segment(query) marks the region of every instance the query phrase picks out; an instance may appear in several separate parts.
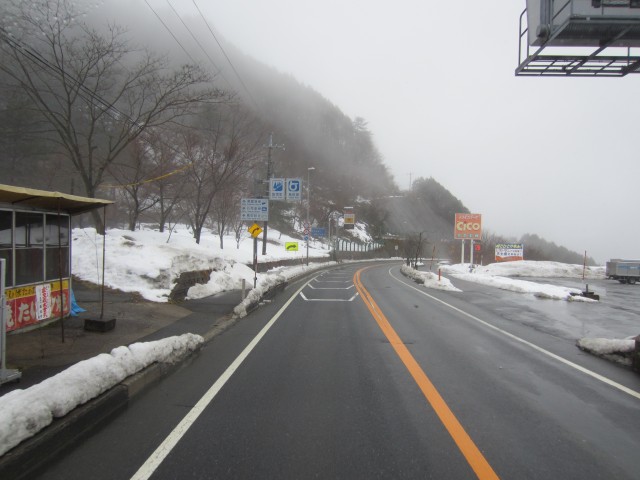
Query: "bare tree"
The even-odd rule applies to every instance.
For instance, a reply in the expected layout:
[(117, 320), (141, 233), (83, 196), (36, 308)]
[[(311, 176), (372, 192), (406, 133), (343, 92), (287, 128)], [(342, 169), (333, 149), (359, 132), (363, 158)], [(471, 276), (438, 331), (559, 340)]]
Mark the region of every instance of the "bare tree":
[(150, 153), (149, 160), (154, 167), (155, 177), (151, 185), (157, 201), (155, 208), (158, 217), (159, 231), (164, 232), (167, 223), (176, 207), (180, 202), (187, 185), (185, 172), (188, 167), (181, 159), (184, 155), (171, 145), (178, 145), (177, 136), (163, 132), (162, 137), (158, 134), (146, 135), (148, 141), (152, 147)]
[(412, 264), (417, 270), (417, 263), (424, 255), (424, 248), (429, 242), (423, 236), (425, 232), (420, 232), (416, 234), (411, 234), (405, 239), (404, 246), (404, 254), (408, 265)]
[(213, 216), (219, 236), (220, 248), (224, 249), (224, 234), (231, 229), (236, 233), (236, 242), (239, 249), (238, 233), (236, 229), (242, 229), (243, 223), (240, 219), (240, 209), (242, 185), (245, 184), (235, 180), (224, 185), (216, 197), (213, 207)]
[(131, 231), (135, 230), (140, 217), (143, 213), (154, 208), (159, 200), (152, 190), (151, 181), (155, 174), (153, 167), (150, 162), (151, 148), (142, 138), (138, 138), (120, 155), (119, 159), (111, 164), (109, 170), (112, 175), (120, 184), (119, 188), (123, 202), (126, 206), (128, 218), (128, 227)]
[[(25, 92), (34, 107), (52, 128), (54, 141), (66, 154), (81, 178), (87, 196), (94, 197), (107, 169), (124, 149), (145, 131), (177, 120), (191, 113), (197, 105), (222, 97), (221, 91), (200, 87), (212, 79), (197, 66), (186, 65), (176, 71), (170, 71), (167, 59), (143, 50), (137, 50), (126, 41), (124, 30), (114, 25), (109, 26), (103, 34), (80, 21), (81, 17), (70, 0), (44, 0), (29, 2), (8, 0), (1, 8), (3, 24), (0, 34), (1, 55), (0, 70)], [(10, 24), (14, 26), (9, 36), (6, 26)], [(97, 225), (101, 228), (100, 219), (96, 217)]]
[(190, 130), (183, 133), (185, 158), (189, 165), (187, 172), (190, 195), (185, 195), (184, 204), (197, 244), (199, 243), (203, 228), (212, 209), (214, 198), (223, 190), (239, 183), (254, 167), (259, 155), (261, 135), (257, 134), (252, 121), (239, 106), (219, 106), (213, 114), (213, 122), (210, 129), (203, 131)]
[(216, 152), (207, 148), (206, 141), (194, 131), (188, 130), (183, 132), (183, 145), (187, 167), (186, 174), (190, 187), (189, 192), (181, 203), (182, 207), (188, 218), (196, 243), (200, 242), (201, 233), (210, 210), (215, 192), (212, 182), (212, 167), (216, 162)]
[(243, 222), (239, 214), (232, 222), (232, 226), (231, 227), (234, 233), (236, 244), (236, 248), (239, 249), (241, 241), (243, 237), (242, 233), (244, 232), (245, 228), (244, 220)]

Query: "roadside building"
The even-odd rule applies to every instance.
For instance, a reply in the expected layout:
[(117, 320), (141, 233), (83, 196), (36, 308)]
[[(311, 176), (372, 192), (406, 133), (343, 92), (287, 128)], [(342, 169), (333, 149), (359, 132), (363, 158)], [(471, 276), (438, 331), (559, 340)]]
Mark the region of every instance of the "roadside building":
[(71, 262), (71, 217), (110, 205), (112, 201), (11, 186), (0, 184), (0, 259), (5, 259), (5, 320), (7, 332), (26, 330), (39, 327), (69, 315), (71, 305), (70, 300), (72, 267)]

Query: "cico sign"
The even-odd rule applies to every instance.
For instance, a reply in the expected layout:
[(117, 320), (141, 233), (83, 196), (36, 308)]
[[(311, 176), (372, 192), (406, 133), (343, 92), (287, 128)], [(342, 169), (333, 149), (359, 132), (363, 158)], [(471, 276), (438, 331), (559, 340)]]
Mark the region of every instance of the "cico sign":
[(454, 238), (465, 240), (465, 239), (478, 240), (482, 240), (482, 225), (481, 214), (471, 214), (455, 213), (454, 234)]

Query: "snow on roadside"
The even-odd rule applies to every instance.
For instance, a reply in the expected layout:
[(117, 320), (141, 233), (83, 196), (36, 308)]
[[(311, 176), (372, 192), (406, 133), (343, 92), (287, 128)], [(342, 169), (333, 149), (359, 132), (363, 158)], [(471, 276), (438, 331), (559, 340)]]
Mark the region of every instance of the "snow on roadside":
[(454, 277), (459, 279), (519, 293), (532, 294), (539, 298), (560, 300), (590, 302), (598, 302), (589, 298), (580, 296), (581, 291), (575, 288), (565, 287), (528, 281), (496, 276), (491, 276), (473, 273), (464, 273), (460, 274), (454, 274)]
[(322, 262), (324, 263), (306, 265), (293, 267), (283, 267), (274, 269), (262, 275), (257, 283), (255, 288), (250, 291), (245, 299), (238, 305), (234, 309), (234, 315), (241, 318), (245, 317), (248, 313), (247, 309), (252, 305), (258, 303), (268, 290), (271, 288), (284, 283), (300, 275), (322, 269), (336, 264), (336, 262)]
[(632, 362), (628, 355), (633, 353), (635, 349), (635, 337), (631, 337), (624, 339), (590, 338), (583, 338), (578, 340), (576, 344), (580, 349), (587, 352), (624, 365), (630, 366)]
[[(253, 271), (245, 265), (253, 261), (253, 241), (244, 237), (237, 249), (233, 236), (225, 236), (225, 250), (219, 247), (219, 237), (208, 231), (203, 232), (200, 243), (196, 243), (189, 229), (180, 225), (172, 231), (161, 232), (145, 228), (136, 231), (109, 229), (105, 238), (92, 228), (77, 228), (73, 230), (72, 269), (75, 277), (100, 285), (102, 278), (102, 245), (106, 243), (105, 286), (127, 292), (138, 292), (146, 300), (165, 303), (182, 272), (212, 270), (212, 279), (206, 287), (200, 286), (188, 292), (189, 298), (199, 298), (226, 290), (239, 289), (242, 278), (253, 281)], [(286, 251), (284, 243), (299, 240), (270, 229), (271, 234), (268, 254), (260, 257), (260, 263), (285, 259), (304, 261), (303, 252)], [(314, 257), (328, 257), (329, 253), (320, 243), (312, 242), (309, 254)]]
[[(443, 271), (451, 274), (454, 278), (477, 283), (492, 287), (519, 293), (532, 294), (538, 298), (585, 302), (598, 302), (596, 300), (581, 296), (581, 289), (553, 285), (511, 278), (513, 277), (572, 278), (582, 278), (583, 272), (583, 265), (571, 265), (553, 262), (518, 261), (516, 262), (506, 262), (472, 267), (468, 264), (459, 264), (441, 267)], [(585, 278), (605, 278), (604, 267), (591, 267), (585, 274)]]
[(200, 346), (205, 341), (201, 336), (188, 333), (151, 342), (135, 343), (127, 347), (123, 346), (113, 349), (110, 354), (104, 354), (79, 362), (60, 373), (24, 390), (14, 390), (0, 397), (0, 456), (24, 440), (34, 435), (51, 423), (54, 418), (62, 417), (79, 405), (83, 404), (105, 392), (125, 379), (155, 362), (174, 363)]
[[(583, 265), (567, 264), (557, 262), (545, 261), (524, 261), (503, 262), (495, 263), (483, 266), (476, 265), (473, 269), (473, 273), (484, 275), (508, 277), (569, 278), (582, 278), (584, 272), (585, 278), (594, 279), (605, 279), (605, 267), (601, 266), (591, 267), (584, 267)], [(451, 273), (469, 273), (470, 264), (458, 264), (456, 265), (441, 266), (442, 270)]]
[(589, 351), (593, 353), (602, 355), (614, 353), (630, 353), (634, 351), (635, 345), (635, 338), (619, 339), (593, 338), (583, 338), (578, 340), (577, 344), (581, 349)]
[(242, 289), (242, 281), (244, 278), (246, 287), (253, 286), (254, 271), (246, 265), (234, 262), (226, 264), (217, 270), (211, 272), (208, 284), (197, 284), (189, 288), (186, 298), (188, 300), (204, 298), (211, 295), (224, 291), (238, 289)]
[(441, 276), (439, 281), (438, 276), (431, 272), (425, 272), (416, 270), (406, 265), (402, 265), (401, 269), (401, 273), (415, 281), (416, 283), (423, 284), (426, 288), (430, 288), (456, 292), (463, 292), (454, 286), (449, 279)]

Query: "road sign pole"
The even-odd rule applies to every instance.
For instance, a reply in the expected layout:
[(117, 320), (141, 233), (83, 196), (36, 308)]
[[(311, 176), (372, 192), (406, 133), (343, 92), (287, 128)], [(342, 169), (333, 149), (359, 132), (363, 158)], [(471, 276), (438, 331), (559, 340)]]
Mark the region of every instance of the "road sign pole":
[(308, 167), (307, 191), (307, 196), (306, 223), (306, 265), (309, 266), (309, 242), (311, 233), (310, 228), (311, 230), (310, 217), (310, 197), (311, 193), (310, 174), (311, 171), (315, 170), (315, 167)]
[(470, 241), (470, 264), (473, 265), (474, 257), (474, 241), (472, 238)]
[(253, 257), (254, 281), (254, 287), (255, 289), (257, 285), (257, 281), (258, 249), (258, 238), (257, 236), (253, 238), (254, 242)]
[[(270, 133), (269, 138), (269, 144), (265, 146), (268, 148), (267, 167), (267, 176), (266, 180), (267, 188), (267, 194), (266, 196), (269, 200), (270, 192), (270, 185), (272, 174), (272, 152), (273, 148), (277, 148), (284, 149), (284, 145), (273, 145), (273, 133)], [(265, 220), (263, 227), (262, 250), (262, 255), (266, 255), (267, 251), (267, 240), (268, 224), (268, 220)]]
[(465, 243), (463, 238), (461, 241), (461, 264), (464, 264), (464, 257), (465, 259), (464, 253)]
[[(267, 177), (266, 182), (268, 186), (271, 179), (271, 156), (273, 145), (273, 134), (271, 133), (269, 137), (268, 153), (267, 166)], [(262, 248), (262, 255), (266, 255), (267, 251), (267, 239), (268, 225), (268, 221), (264, 221), (263, 227)], [(267, 192), (267, 198), (269, 198), (269, 192)], [(254, 289), (255, 287), (255, 279), (254, 281)]]

